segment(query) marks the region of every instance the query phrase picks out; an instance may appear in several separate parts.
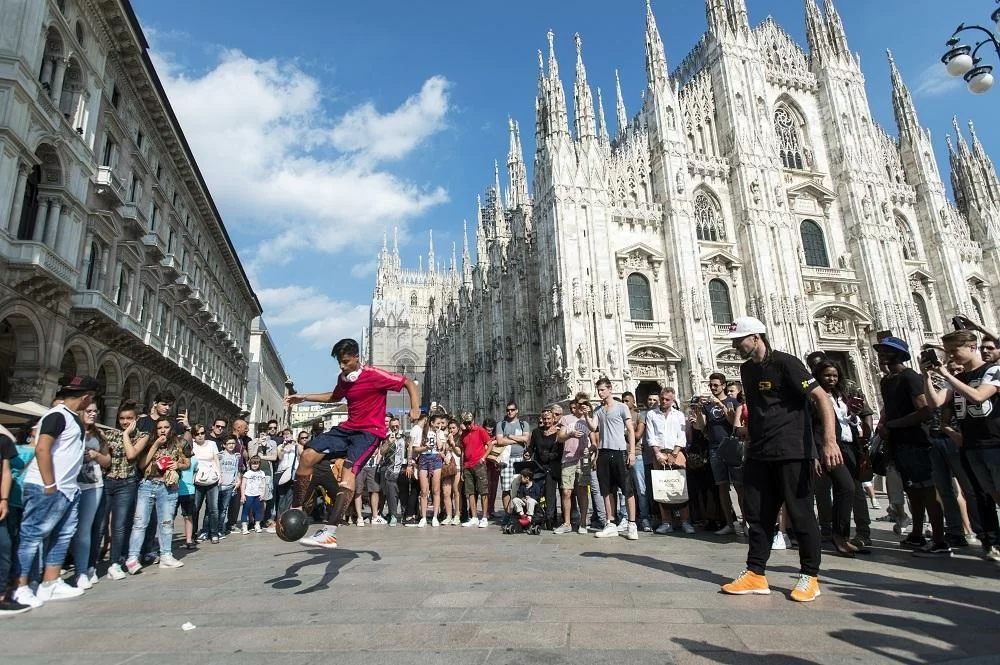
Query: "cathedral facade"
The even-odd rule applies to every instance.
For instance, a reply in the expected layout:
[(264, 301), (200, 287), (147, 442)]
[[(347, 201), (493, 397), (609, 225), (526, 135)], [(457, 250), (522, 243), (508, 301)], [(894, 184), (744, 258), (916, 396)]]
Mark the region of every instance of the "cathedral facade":
[(915, 346), (938, 339), (958, 312), (996, 329), (998, 304), (991, 292), (1000, 274), (1000, 181), (972, 126), (948, 140), (955, 204), (948, 200), (928, 130), (921, 127), (911, 95), (889, 55), (897, 136), (891, 136), (873, 119), (858, 56), (852, 53), (833, 0), (805, 2), (808, 52), (771, 19), (750, 26), (744, 0), (706, 0), (707, 33), (672, 73), (648, 2), (645, 33), (647, 86), (639, 113), (628, 116), (619, 85), (615, 102), (616, 132), (609, 134), (600, 88), (594, 101), (578, 35), (571, 117), (550, 34), (548, 62), (539, 54), (533, 181), (529, 189), (518, 124), (511, 122), (506, 188), (502, 190), (499, 173), (477, 207), (474, 261), (466, 238), (461, 260), (442, 271), (431, 256), (426, 270), (403, 271), (396, 250), (382, 249), (368, 335), (369, 362), (394, 369), (420, 365), (427, 400), (497, 418), (506, 400), (517, 399), (526, 414), (592, 386), (601, 375), (611, 379), (616, 391), (632, 390), (640, 397), (658, 384), (678, 388), (682, 395), (703, 394), (711, 371), (737, 378), (740, 361), (725, 336), (733, 318), (749, 313), (766, 323), (773, 346), (802, 357), (811, 350), (824, 349), (874, 398), (878, 369), (871, 347), (880, 331), (890, 331)]

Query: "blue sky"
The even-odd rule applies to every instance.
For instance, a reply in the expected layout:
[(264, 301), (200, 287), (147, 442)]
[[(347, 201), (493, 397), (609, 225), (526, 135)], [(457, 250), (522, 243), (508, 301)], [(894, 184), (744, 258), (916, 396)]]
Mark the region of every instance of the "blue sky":
[[(580, 32), (590, 85), (602, 88), (613, 131), (614, 69), (619, 68), (628, 114), (636, 112), (644, 86), (644, 2), (508, 0), (502, 3), (428, 2), (337, 3), (316, 0), (282, 3), (259, 0), (132, 0), (174, 107), (265, 309), (265, 318), (288, 370), (300, 391), (329, 388), (336, 370), (328, 351), (338, 337), (359, 335), (366, 319), (383, 231), (399, 227), (403, 263), (413, 268), (427, 251), (427, 230), (433, 228), (438, 261), (450, 260), (452, 241), (461, 246), (462, 220), (475, 218), (475, 196), (493, 181), (493, 159), (506, 160), (508, 115), (519, 121), (529, 169), (532, 157), (538, 49), (547, 49), (546, 31), (555, 30), (557, 56), (570, 101), (575, 55), (572, 34)], [(902, 74), (913, 91), (922, 123), (931, 128), (946, 184), (948, 175), (944, 137), (956, 112), (963, 123), (972, 118), (988, 151), (1000, 144), (995, 118), (1000, 89), (978, 98), (965, 91), (962, 82), (943, 75), (939, 59), (952, 29), (960, 22), (988, 24), (993, 4), (985, 0), (838, 0), (851, 48), (861, 54), (873, 115), (895, 135), (885, 49), (891, 48)], [(671, 67), (679, 63), (705, 30), (703, 0), (654, 0), (653, 7)], [(802, 0), (747, 0), (754, 26), (770, 13), (800, 44), (805, 45)]]

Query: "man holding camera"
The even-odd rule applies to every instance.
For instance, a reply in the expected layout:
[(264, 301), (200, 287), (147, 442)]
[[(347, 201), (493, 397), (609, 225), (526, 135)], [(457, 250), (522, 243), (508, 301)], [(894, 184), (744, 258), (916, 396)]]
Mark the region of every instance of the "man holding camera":
[[(962, 447), (962, 452), (980, 488), (995, 501), (1000, 500), (1000, 365), (984, 362), (977, 350), (977, 335), (969, 330), (957, 330), (942, 336), (946, 357), (962, 366), (963, 372), (954, 375), (938, 358), (934, 350), (921, 357), (926, 399), (934, 406), (942, 408), (942, 431)], [(1000, 553), (996, 545), (996, 521), (995, 510), (987, 508), (993, 511), (993, 520), (984, 520), (983, 545), (987, 558), (1000, 561)], [(936, 376), (948, 384), (944, 390), (938, 390), (933, 380)], [(958, 430), (950, 426), (951, 414), (959, 424)]]

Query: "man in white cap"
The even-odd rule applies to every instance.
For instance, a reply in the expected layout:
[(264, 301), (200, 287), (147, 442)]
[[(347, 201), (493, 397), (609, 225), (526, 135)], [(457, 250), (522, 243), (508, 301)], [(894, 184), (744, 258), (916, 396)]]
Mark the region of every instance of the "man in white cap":
[[(829, 397), (797, 357), (771, 348), (764, 324), (754, 317), (742, 317), (732, 323), (728, 337), (745, 362), (741, 365), (741, 377), (749, 410), (746, 458), (743, 469), (745, 507), (749, 546), (746, 569), (732, 582), (722, 586), (724, 593), (739, 595), (771, 593), (765, 575), (778, 514), (783, 504), (799, 542), (800, 577), (790, 596), (794, 601), (809, 602), (819, 596), (818, 573), (821, 559), (819, 526), (813, 508), (817, 450), (820, 463), (828, 470), (844, 463), (835, 439), (835, 416)], [(822, 424), (823, 440), (814, 444), (808, 403), (810, 397)]]

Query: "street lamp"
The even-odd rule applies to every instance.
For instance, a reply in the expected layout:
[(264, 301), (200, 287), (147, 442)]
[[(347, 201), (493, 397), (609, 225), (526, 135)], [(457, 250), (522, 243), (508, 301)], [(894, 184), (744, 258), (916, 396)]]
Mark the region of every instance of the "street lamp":
[[(285, 396), (295, 395), (294, 383), (291, 379), (287, 379), (284, 384), (285, 388)], [(291, 414), (292, 408), (290, 404), (286, 408), (286, 426), (291, 428)]]
[[(956, 28), (951, 37), (946, 43), (949, 49), (941, 58), (948, 73), (953, 76), (961, 77), (965, 80), (970, 91), (974, 94), (982, 94), (990, 90), (994, 85), (993, 66), (981, 64), (981, 58), (977, 57), (978, 49), (987, 44), (991, 44), (1000, 59), (1000, 43), (992, 30), (978, 25), (967, 26), (963, 23)], [(986, 36), (973, 47), (966, 44), (962, 44), (958, 36), (962, 32), (970, 30), (985, 33)], [(991, 20), (1000, 33), (1000, 6), (991, 13)], [(995, 1), (1000, 5), (1000, 0)]]

